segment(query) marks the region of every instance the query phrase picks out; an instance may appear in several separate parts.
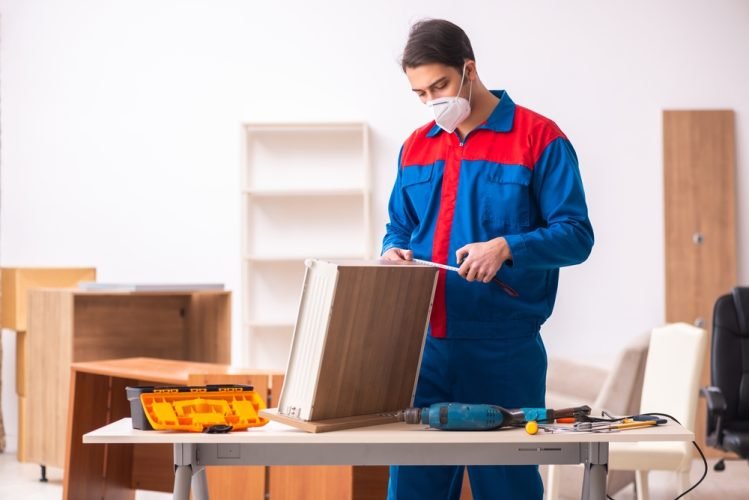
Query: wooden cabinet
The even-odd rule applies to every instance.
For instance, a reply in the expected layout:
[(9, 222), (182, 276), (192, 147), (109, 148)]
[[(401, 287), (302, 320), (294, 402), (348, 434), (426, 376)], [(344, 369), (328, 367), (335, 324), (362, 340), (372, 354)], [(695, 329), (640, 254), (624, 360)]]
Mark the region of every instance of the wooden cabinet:
[(90, 281), (96, 281), (96, 270), (92, 268), (0, 268), (0, 280), (2, 284), (2, 307), (0, 311), (0, 327), (18, 331), (27, 331), (27, 299), (28, 291), (33, 288), (64, 288), (76, 286), (79, 282)]
[(94, 292), (71, 290), (30, 290), (28, 306), (28, 363), (26, 367), (27, 401), (23, 436), (19, 436), (26, 451), (25, 461), (60, 467), (64, 464), (65, 424), (68, 407), (71, 363), (116, 358), (142, 356), (170, 359), (224, 363), (230, 363), (230, 293), (213, 291), (164, 293)]
[(26, 339), (27, 321), (27, 299), (28, 291), (33, 288), (64, 288), (76, 286), (79, 282), (96, 280), (96, 270), (92, 268), (27, 268), (10, 267), (0, 269), (0, 278), (2, 294), (2, 305), (0, 309), (0, 327), (5, 329), (14, 330), (16, 334), (16, 392), (18, 396), (18, 410), (19, 440), (17, 448), (17, 456), (19, 461), (25, 461), (25, 450), (21, 436), (25, 434), (24, 424), (26, 412), (26, 401), (27, 391), (26, 387), (27, 343)]

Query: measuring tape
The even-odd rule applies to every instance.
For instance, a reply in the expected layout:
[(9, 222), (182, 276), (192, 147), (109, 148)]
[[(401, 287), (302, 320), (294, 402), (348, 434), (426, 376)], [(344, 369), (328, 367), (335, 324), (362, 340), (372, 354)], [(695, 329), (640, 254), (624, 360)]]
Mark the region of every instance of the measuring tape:
[[(449, 271), (458, 272), (460, 268), (453, 266), (451, 266), (421, 259), (413, 258), (413, 262), (430, 266)], [(502, 281), (495, 277), (493, 277), (491, 281), (499, 285), (503, 290), (508, 295), (512, 297), (517, 297), (520, 295), (514, 289)]]

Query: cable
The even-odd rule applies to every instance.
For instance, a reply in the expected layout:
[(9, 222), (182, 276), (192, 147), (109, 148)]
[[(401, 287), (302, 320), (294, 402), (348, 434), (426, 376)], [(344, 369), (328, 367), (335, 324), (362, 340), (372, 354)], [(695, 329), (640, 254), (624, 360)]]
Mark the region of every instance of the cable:
[[(699, 446), (694, 440), (692, 443), (699, 453), (703, 461), (704, 469), (703, 473), (700, 479), (693, 485), (685, 491), (678, 495), (674, 500), (679, 500), (697, 487), (704, 480), (707, 475), (708, 471), (708, 464), (705, 456), (703, 452)], [(643, 413), (642, 415), (662, 417), (668, 418), (681, 425), (677, 419), (670, 415), (662, 413), (650, 412), (652, 413)], [(606, 496), (608, 500), (615, 500), (607, 494)]]
[[(696, 441), (692, 441), (692, 443), (699, 453), (703, 461), (704, 469), (703, 473), (700, 479), (693, 485), (685, 491), (676, 497), (674, 500), (678, 500), (696, 488), (704, 480), (707, 475), (708, 471), (708, 464), (705, 456), (703, 452), (699, 446)], [(662, 413), (646, 413), (645, 415), (659, 416), (669, 418), (678, 424), (681, 425), (677, 419), (670, 415)]]

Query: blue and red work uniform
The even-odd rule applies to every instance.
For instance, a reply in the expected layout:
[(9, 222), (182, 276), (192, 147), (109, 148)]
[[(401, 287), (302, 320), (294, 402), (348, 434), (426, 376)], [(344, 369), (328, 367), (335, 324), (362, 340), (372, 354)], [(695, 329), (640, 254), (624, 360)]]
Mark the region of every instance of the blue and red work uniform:
[[(546, 353), (538, 331), (554, 307), (560, 267), (584, 262), (591, 250), (594, 240), (576, 155), (570, 142), (554, 122), (514, 103), (505, 91), (491, 91), (500, 100), (487, 121), (461, 139), (440, 129), (434, 122), (416, 130), (405, 142), (400, 152), (398, 173), (389, 203), (390, 220), (383, 243), (383, 253), (391, 248), (412, 249), (415, 258), (456, 266), (456, 251), (464, 245), (504, 237), (511, 251), (512, 260), (504, 263), (496, 276), (519, 293), (515, 298), (494, 283), (469, 282), (456, 273), (440, 270), (414, 404), (421, 407), (440, 402), (483, 403), (500, 405), (508, 408), (545, 406)], [(392, 466), (388, 493), (390, 499), (458, 498), (462, 481), (462, 467)], [(543, 488), (537, 466), (468, 466), (474, 498), (542, 499)]]

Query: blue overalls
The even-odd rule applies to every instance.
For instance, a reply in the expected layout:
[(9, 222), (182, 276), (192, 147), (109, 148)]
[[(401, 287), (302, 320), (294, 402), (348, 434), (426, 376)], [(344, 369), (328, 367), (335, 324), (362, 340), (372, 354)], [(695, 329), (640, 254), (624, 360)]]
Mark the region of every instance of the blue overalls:
[[(413, 250), (415, 258), (456, 266), (456, 250), (467, 244), (504, 236), (512, 253), (512, 260), (504, 263), (497, 277), (519, 293), (513, 298), (494, 283), (468, 282), (454, 272), (440, 271), (414, 404), (421, 407), (440, 402), (485, 403), (508, 407), (545, 407), (546, 355), (539, 328), (552, 312), (557, 289), (559, 268), (584, 262), (592, 249), (593, 235), (574, 148), (554, 122), (514, 103), (505, 91), (492, 91), (501, 100), (488, 119), (461, 142), (457, 134), (447, 134), (432, 122), (416, 131), (405, 141), (400, 153), (398, 173), (389, 204), (389, 218), (383, 243), (383, 253), (391, 247)], [(468, 466), (474, 499), (542, 499), (543, 489), (537, 466)], [(388, 499), (459, 498), (463, 467), (392, 466)]]

